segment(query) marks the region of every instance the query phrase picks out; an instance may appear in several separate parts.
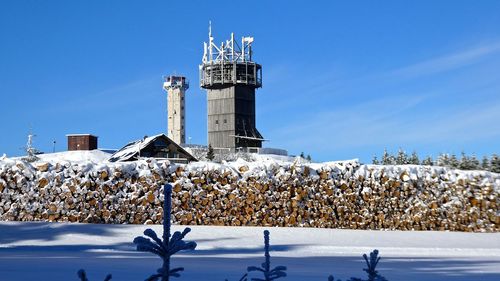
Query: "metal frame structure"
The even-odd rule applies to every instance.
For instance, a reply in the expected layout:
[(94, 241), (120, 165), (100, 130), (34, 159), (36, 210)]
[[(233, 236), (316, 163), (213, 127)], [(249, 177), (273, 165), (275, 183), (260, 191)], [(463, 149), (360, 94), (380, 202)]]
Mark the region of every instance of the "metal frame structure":
[(209, 42), (204, 42), (204, 52), (200, 69), (200, 84), (202, 88), (207, 88), (221, 86), (228, 84), (240, 84), (249, 85), (258, 88), (262, 86), (262, 66), (252, 61), (252, 49), (253, 37), (242, 37), (241, 46), (234, 40), (234, 33), (231, 33), (231, 38), (222, 43), (218, 47), (214, 42), (214, 38), (211, 31), (211, 23), (209, 26)]

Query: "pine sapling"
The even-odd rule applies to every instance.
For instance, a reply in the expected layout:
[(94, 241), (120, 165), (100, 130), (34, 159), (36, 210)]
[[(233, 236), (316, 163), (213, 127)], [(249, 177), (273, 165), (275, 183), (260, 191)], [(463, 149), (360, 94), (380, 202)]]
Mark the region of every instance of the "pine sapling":
[[(369, 281), (380, 280), (380, 276), (376, 270), (376, 267), (379, 261), (380, 261), (380, 257), (378, 256), (379, 252), (375, 249), (374, 251), (370, 253), (370, 257), (369, 261), (368, 258), (366, 254), (363, 255), (363, 259), (364, 258), (367, 265), (367, 268), (363, 269), (368, 275), (368, 279)], [(386, 278), (381, 277), (384, 279)]]
[[(363, 258), (364, 258), (367, 265), (367, 268), (363, 269), (368, 275), (368, 279), (366, 280), (359, 278), (352, 277), (346, 281), (386, 281), (388, 280), (384, 277), (378, 274), (378, 271), (375, 270), (377, 265), (380, 260), (380, 258), (378, 255), (379, 251), (375, 249), (374, 251), (370, 253), (370, 259), (368, 259), (367, 255), (363, 253)], [(334, 281), (334, 278), (331, 274), (328, 278), (328, 281)], [(336, 281), (340, 281), (342, 280), (338, 280)]]
[[(87, 278), (85, 270), (81, 269), (77, 272), (77, 274), (78, 276), (81, 281), (90, 281)], [(111, 280), (112, 276), (113, 275), (109, 274), (105, 277), (104, 281), (108, 281)]]
[[(388, 280), (384, 277), (378, 274), (378, 271), (376, 271), (376, 267), (378, 263), (380, 260), (379, 251), (375, 249), (373, 252), (370, 252), (370, 258), (365, 254), (363, 254), (363, 258), (364, 258), (367, 265), (367, 268), (363, 269), (368, 275), (368, 279), (365, 281), (386, 281)], [(366, 280), (355, 278), (351, 278), (350, 281), (364, 281)]]
[(248, 267), (247, 272), (256, 271), (261, 271), (264, 275), (264, 279), (258, 278), (252, 278), (251, 281), (271, 281), (277, 279), (281, 277), (286, 277), (286, 269), (288, 269), (284, 266), (278, 266), (271, 270), (270, 267), (269, 243), (269, 231), (265, 229), (264, 233), (265, 255), (265, 261), (262, 265), (262, 268), (257, 267), (253, 266)]
[(163, 264), (161, 268), (157, 270), (157, 274), (151, 276), (145, 281), (155, 281), (159, 280), (164, 281), (168, 281), (170, 277), (179, 277), (184, 268), (181, 267), (170, 269), (170, 257), (181, 250), (194, 250), (197, 245), (195, 242), (186, 242), (182, 239), (190, 232), (191, 228), (185, 228), (183, 232), (176, 231), (170, 239), (171, 217), (171, 199), (172, 187), (169, 183), (164, 186), (164, 197), (163, 220), (163, 240), (160, 240), (157, 235), (151, 228), (144, 231), (144, 234), (153, 240), (140, 236), (136, 237), (133, 242), (137, 245), (137, 250), (139, 251), (150, 252), (159, 256), (163, 260)]

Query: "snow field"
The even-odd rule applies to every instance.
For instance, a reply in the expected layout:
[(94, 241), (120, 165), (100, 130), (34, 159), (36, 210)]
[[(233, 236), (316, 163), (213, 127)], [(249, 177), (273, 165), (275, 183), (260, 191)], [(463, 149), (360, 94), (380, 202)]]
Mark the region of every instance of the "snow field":
[[(366, 277), (362, 269), (365, 265), (361, 255), (378, 248), (382, 257), (377, 269), (385, 277), (392, 280), (498, 280), (500, 276), (500, 234), (429, 231), (381, 231), (297, 228), (234, 227), (221, 226), (192, 226), (192, 231), (185, 237), (189, 241), (197, 241), (198, 247), (193, 251), (180, 253), (172, 258), (173, 267), (182, 266), (186, 269), (177, 280), (239, 280), (248, 266), (260, 266), (264, 259), (263, 230), (270, 229), (270, 242), (271, 266), (286, 265), (288, 277), (279, 280), (297, 281), (302, 280), (326, 280), (329, 274), (343, 280), (353, 277)], [(104, 225), (69, 223), (15, 222), (2, 222), (0, 226), (0, 281), (47, 280), (57, 281), (77, 280), (76, 273), (80, 268), (86, 269), (90, 280), (102, 280), (106, 274), (111, 273), (114, 280), (143, 280), (161, 266), (160, 258), (149, 254), (135, 251), (134, 238), (150, 227), (158, 233), (162, 233), (161, 225)], [(184, 226), (174, 225), (172, 231), (183, 230)]]

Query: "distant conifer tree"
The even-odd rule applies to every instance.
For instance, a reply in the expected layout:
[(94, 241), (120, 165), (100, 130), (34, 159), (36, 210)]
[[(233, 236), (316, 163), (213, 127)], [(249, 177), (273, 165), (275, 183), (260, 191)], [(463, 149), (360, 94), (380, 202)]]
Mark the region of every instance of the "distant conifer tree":
[(401, 165), (408, 164), (408, 158), (406, 152), (400, 148), (398, 151), (398, 153), (396, 159), (396, 164)]
[(433, 166), (434, 164), (434, 162), (431, 156), (427, 156), (422, 162), (422, 166), (423, 165)]
[(413, 152), (410, 157), (408, 161), (409, 163), (410, 164), (419, 165), (420, 163), (419, 157), (418, 156), (416, 152), (417, 151), (413, 151)]
[(500, 159), (498, 155), (497, 154), (493, 154), (491, 157), (490, 164), (490, 170), (491, 172), (500, 173)]
[(384, 152), (382, 158), (382, 164), (385, 165), (390, 165), (394, 164), (394, 157), (387, 152), (387, 149), (384, 149)]
[(312, 160), (311, 156), (308, 154), (306, 158), (307, 161), (311, 162)]
[(472, 156), (468, 156), (463, 152), (462, 151), (462, 156), (460, 162), (460, 168), (464, 170), (475, 170), (480, 169), (480, 163), (479, 161), (474, 154)]
[(452, 154), (449, 159), (449, 161), (448, 166), (454, 168), (459, 168), (460, 166), (460, 162), (457, 158), (455, 154)]
[(489, 171), (490, 169), (490, 161), (486, 155), (484, 155), (482, 159), (481, 165), (481, 169), (484, 170)]
[(469, 159), (470, 161), (470, 169), (473, 170), (479, 170), (481, 167), (480, 163), (475, 154), (472, 154), (472, 157), (471, 155)]
[(436, 164), (439, 166), (450, 167), (450, 160), (448, 154), (440, 154), (436, 161)]
[(207, 153), (206, 158), (211, 161), (213, 161), (215, 157), (214, 152), (214, 150), (212, 146), (210, 145), (212, 144), (209, 144)]
[(380, 163), (380, 162), (377, 157), (378, 156), (374, 155), (372, 160), (372, 164), (379, 165)]

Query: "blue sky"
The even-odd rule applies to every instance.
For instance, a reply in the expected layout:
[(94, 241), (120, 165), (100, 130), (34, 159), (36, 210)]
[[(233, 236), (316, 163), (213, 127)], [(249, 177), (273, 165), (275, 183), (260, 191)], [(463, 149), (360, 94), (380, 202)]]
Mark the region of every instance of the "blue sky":
[(99, 136), (99, 147), (118, 148), (132, 140), (166, 131), (166, 96), (162, 89), (162, 76), (174, 73), (186, 75), (192, 83), (187, 95), (187, 135), (191, 137), (191, 143), (206, 144), (206, 94), (198, 85), (198, 68), (211, 19), (216, 42), (228, 39), (231, 31), (238, 37), (254, 35), (254, 60), (263, 65), (263, 87), (257, 91), (257, 127), (268, 141), (264, 146), (288, 149), (291, 154), (308, 153), (316, 160), (323, 161), (357, 158), (369, 163), (374, 154), (380, 155), (385, 148), (395, 153), (399, 147), (409, 152), (415, 150), (422, 156), (464, 152), (479, 155), (500, 153), (500, 1), (295, 1), (109, 1), (4, 1), (0, 5), (0, 150), (10, 156), (21, 155), (31, 126), (36, 136), (35, 147), (50, 153), (55, 139), (57, 152), (67, 149), (65, 135), (69, 133), (91, 133)]

